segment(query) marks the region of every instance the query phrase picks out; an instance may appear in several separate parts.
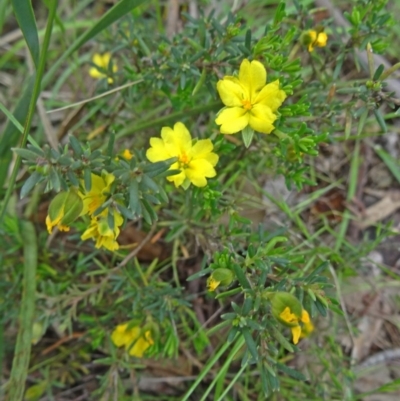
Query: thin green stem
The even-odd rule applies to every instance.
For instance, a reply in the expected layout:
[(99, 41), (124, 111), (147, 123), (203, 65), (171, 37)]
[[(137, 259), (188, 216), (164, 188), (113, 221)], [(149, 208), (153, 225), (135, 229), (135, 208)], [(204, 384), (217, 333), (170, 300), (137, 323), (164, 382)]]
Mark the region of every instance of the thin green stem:
[(19, 326), (9, 383), (9, 399), (13, 401), (21, 401), (23, 398), (26, 379), (28, 372), (31, 351), (32, 331), (32, 327), (34, 319), (36, 287), (36, 273), (38, 257), (38, 250), (36, 234), (33, 224), (31, 222), (23, 221), (21, 229), (21, 235), (24, 241), (24, 264), (23, 289), (19, 315)]
[(244, 364), (241, 368), (233, 378), (228, 385), (225, 390), (218, 399), (217, 401), (221, 401), (225, 399), (224, 397), (226, 396), (228, 392), (240, 377), (247, 366), (247, 364)]
[[(36, 106), (36, 103), (41, 90), (41, 82), (45, 67), (47, 52), (49, 46), (53, 24), (57, 8), (58, 0), (53, 0), (50, 5), (49, 14), (44, 40), (42, 46), (38, 68), (36, 74), (35, 83), (24, 127), (24, 131), (20, 146), (23, 149), (26, 145), (26, 144)], [(0, 215), (0, 223), (2, 222), (6, 211), (8, 202), (10, 198), (15, 185), (16, 179), (21, 163), (21, 158), (18, 154), (16, 160), (11, 176)]]
[(184, 396), (181, 401), (185, 401), (189, 400), (191, 395), (200, 383), (208, 373), (214, 365), (220, 358), (223, 354), (229, 347), (232, 344), (228, 342), (224, 342), (220, 349), (219, 350), (208, 362), (203, 369), (199, 374), (197, 379), (196, 380), (192, 385)]
[[(211, 391), (219, 379), (224, 380), (224, 376), (225, 376), (229, 367), (237, 353), (244, 344), (245, 340), (243, 336), (240, 336), (225, 361), (221, 369), (220, 368), (217, 375), (216, 375), (211, 383), (207, 389), (204, 393), (200, 401), (205, 401), (208, 395)], [(244, 365), (247, 366), (247, 364)]]

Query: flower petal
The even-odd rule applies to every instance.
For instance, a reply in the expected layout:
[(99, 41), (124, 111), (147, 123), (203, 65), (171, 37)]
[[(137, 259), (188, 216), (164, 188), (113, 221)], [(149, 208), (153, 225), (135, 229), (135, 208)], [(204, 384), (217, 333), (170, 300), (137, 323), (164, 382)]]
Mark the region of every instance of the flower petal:
[(279, 80), (275, 80), (264, 87), (256, 96), (254, 103), (257, 104), (261, 104), (269, 107), (273, 112), (277, 110), (282, 104), (286, 97), (286, 93), (282, 90), (279, 89)]
[(95, 67), (91, 67), (89, 70), (89, 75), (94, 78), (99, 79), (106, 77), (106, 75), (101, 72)]
[(188, 168), (184, 170), (187, 177), (188, 177), (192, 184), (199, 187), (203, 187), (207, 185), (206, 177), (210, 178), (216, 176), (216, 172), (213, 166), (208, 161), (204, 159), (198, 160), (192, 160), (189, 164)]
[(190, 154), (189, 153), (189, 158), (193, 160), (200, 159), (205, 159), (209, 162), (210, 162), (213, 167), (217, 164), (219, 158), (217, 154), (213, 153), (212, 154), (213, 146), (213, 145), (210, 139), (206, 139), (204, 140), (198, 140), (192, 148)]
[(251, 61), (244, 59), (241, 64), (239, 72), (239, 79), (243, 86), (247, 88), (252, 99), (254, 98), (256, 93), (263, 88), (266, 83), (267, 75), (266, 70), (262, 63), (256, 60)]
[(220, 111), (215, 121), (217, 125), (221, 125), (220, 132), (224, 134), (233, 134), (238, 132), (245, 128), (249, 123), (249, 113), (244, 108), (240, 107), (231, 107), (229, 108), (225, 108)]
[(161, 136), (164, 142), (165, 146), (171, 157), (179, 157), (183, 153), (187, 153), (190, 151), (192, 142), (191, 136), (189, 132), (183, 123), (179, 122), (175, 124), (173, 130), (169, 127), (163, 127), (161, 132)]
[(260, 104), (256, 104), (251, 110), (249, 114), (249, 124), (251, 128), (258, 132), (267, 134), (271, 133), (274, 128), (273, 124), (277, 117), (273, 113), (269, 107)]
[[(175, 187), (180, 187), (178, 186), (182, 185), (186, 178), (184, 171), (181, 171), (180, 173), (170, 176), (167, 177), (167, 180), (174, 183), (175, 185)], [(172, 165), (170, 169), (175, 169), (179, 166), (172, 168), (175, 164), (174, 165)], [(176, 162), (176, 166), (177, 164)]]
[(301, 328), (298, 324), (298, 326), (292, 327), (291, 330), (293, 339), (293, 343), (296, 344), (298, 343), (301, 333)]
[(150, 143), (151, 147), (147, 150), (146, 155), (147, 159), (153, 163), (169, 159), (169, 158), (173, 157), (169, 152), (167, 149), (163, 140), (159, 138), (150, 138)]
[(125, 324), (121, 324), (116, 327), (113, 332), (111, 336), (111, 339), (116, 346), (120, 347), (124, 345), (131, 340), (129, 333), (130, 332), (126, 330), (128, 325), (127, 323)]
[(310, 318), (308, 312), (304, 309), (303, 308), (302, 313), (301, 320), (302, 322), (308, 324), (306, 323), (310, 323)]
[(243, 87), (240, 84), (238, 80), (232, 77), (226, 76), (223, 80), (219, 80), (217, 84), (217, 89), (221, 99), (223, 103), (227, 106), (242, 106), (242, 100), (247, 97)]

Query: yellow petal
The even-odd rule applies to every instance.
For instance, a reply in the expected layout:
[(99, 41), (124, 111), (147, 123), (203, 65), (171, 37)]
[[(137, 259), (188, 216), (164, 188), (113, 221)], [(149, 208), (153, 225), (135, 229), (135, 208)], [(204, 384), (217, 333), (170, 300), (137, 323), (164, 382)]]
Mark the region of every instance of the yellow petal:
[(301, 321), (304, 323), (310, 323), (310, 318), (308, 313), (304, 308), (302, 311)]
[(181, 123), (176, 123), (173, 130), (169, 127), (163, 127), (161, 132), (161, 136), (164, 142), (166, 149), (172, 158), (173, 156), (179, 157), (183, 153), (187, 153), (190, 151), (192, 140), (189, 132), (185, 126)]
[(105, 53), (104, 53), (101, 60), (101, 64), (98, 64), (105, 69), (107, 69), (110, 62), (111, 57), (111, 53), (107, 52)]
[(320, 32), (317, 37), (316, 44), (318, 47), (322, 47), (326, 46), (328, 38), (328, 35), (324, 32)]
[(258, 61), (254, 59), (251, 63), (248, 59), (244, 59), (241, 64), (239, 72), (239, 79), (243, 86), (247, 88), (252, 99), (254, 97), (255, 93), (262, 89), (266, 82), (267, 75), (265, 67)]
[(300, 338), (304, 338), (310, 335), (314, 330), (314, 326), (312, 322), (311, 321), (308, 323), (306, 323), (303, 325), (301, 333)]
[(293, 343), (296, 344), (298, 343), (301, 333), (301, 327), (299, 326), (294, 326), (296, 327), (292, 327), (291, 330), (293, 339)]
[[(168, 176), (167, 179), (169, 181), (174, 183), (176, 188), (182, 185), (186, 178), (186, 174), (182, 171), (181, 172), (172, 176)], [(172, 170), (172, 168), (175, 164), (174, 163), (171, 167)], [(175, 166), (174, 170), (176, 168)], [(177, 166), (177, 163), (176, 164)]]
[(93, 55), (92, 60), (93, 64), (94, 64), (99, 67), (103, 68), (103, 56), (100, 54), (97, 53)]
[(245, 92), (243, 88), (238, 81), (233, 80), (232, 77), (224, 77), (223, 80), (218, 81), (217, 85), (217, 89), (223, 103), (227, 106), (242, 106), (242, 100), (248, 96)]
[(173, 157), (168, 151), (166, 148), (163, 140), (159, 138), (151, 138), (150, 141), (151, 148), (148, 149), (146, 153), (146, 158), (147, 156), (148, 160), (154, 163), (160, 161), (166, 160), (172, 157)]
[(308, 31), (308, 39), (309, 37), (308, 51), (311, 52), (314, 50), (315, 43), (317, 38), (317, 32), (313, 30), (309, 30), (311, 31)]
[(212, 276), (210, 276), (207, 281), (207, 285), (208, 289), (210, 292), (215, 291), (216, 288), (220, 285), (220, 281), (215, 280)]
[(254, 104), (261, 104), (269, 107), (273, 112), (277, 110), (282, 104), (286, 97), (285, 92), (279, 89), (279, 80), (275, 80), (275, 81), (267, 85), (259, 92), (254, 100)]
[(204, 159), (198, 160), (193, 160), (189, 163), (189, 167), (185, 171), (186, 176), (188, 177), (192, 184), (199, 187), (203, 187), (207, 185), (206, 177), (209, 178), (216, 176), (216, 172), (214, 168), (208, 161)]
[(233, 134), (238, 132), (245, 128), (249, 123), (249, 113), (244, 108), (240, 107), (228, 107), (221, 110), (218, 115), (215, 121), (217, 125), (221, 125), (220, 132), (224, 134)]
[(212, 144), (211, 139), (199, 139), (193, 146), (188, 156), (189, 156), (190, 159), (205, 159), (212, 151), (214, 147), (213, 142)]
[(251, 128), (258, 132), (267, 134), (271, 133), (274, 128), (273, 124), (277, 117), (272, 112), (270, 108), (260, 104), (256, 104), (251, 110), (249, 114), (249, 124)]
[(298, 320), (296, 316), (292, 313), (289, 307), (287, 306), (279, 315), (282, 320), (288, 323), (292, 323), (297, 321)]
[(89, 75), (94, 78), (99, 79), (106, 77), (106, 75), (101, 72), (95, 67), (91, 67), (89, 70)]
[(129, 351), (129, 355), (139, 358), (142, 358), (145, 352), (151, 345), (145, 338), (141, 337), (140, 338), (136, 340), (134, 344), (130, 347)]
[(59, 231), (63, 231), (66, 232), (70, 231), (70, 227), (66, 225), (63, 225), (59, 223), (57, 226), (57, 229), (58, 227)]
[(101, 193), (105, 193), (110, 191), (111, 186), (115, 179), (115, 177), (114, 175), (110, 173), (105, 173), (104, 170), (102, 175), (103, 183), (103, 188), (101, 192)]
[(91, 224), (81, 236), (82, 241), (83, 240), (86, 240), (90, 238), (94, 238), (97, 234), (98, 230), (97, 229), (97, 222), (94, 220), (92, 220)]
[(126, 329), (127, 329), (128, 325), (127, 322), (126, 324), (122, 324), (117, 326), (114, 330), (111, 336), (111, 339), (116, 346), (119, 347), (123, 346), (127, 344), (127, 342), (131, 341), (131, 337)]

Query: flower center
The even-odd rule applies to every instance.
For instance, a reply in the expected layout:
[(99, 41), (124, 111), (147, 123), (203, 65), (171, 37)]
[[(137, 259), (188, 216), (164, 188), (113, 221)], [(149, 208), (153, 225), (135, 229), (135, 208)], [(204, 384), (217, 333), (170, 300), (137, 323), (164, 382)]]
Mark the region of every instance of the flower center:
[(252, 105), (250, 101), (251, 100), (242, 100), (243, 108), (246, 110), (250, 110), (252, 109)]
[(180, 164), (185, 166), (186, 165), (190, 162), (189, 158), (185, 152), (182, 152), (180, 156), (179, 155), (179, 160)]

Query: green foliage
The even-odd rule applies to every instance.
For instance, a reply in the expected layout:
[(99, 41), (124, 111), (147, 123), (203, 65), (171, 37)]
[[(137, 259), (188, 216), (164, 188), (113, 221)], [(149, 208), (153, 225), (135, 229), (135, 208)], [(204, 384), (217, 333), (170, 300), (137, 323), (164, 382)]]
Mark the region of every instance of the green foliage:
[[(21, 400), (27, 375), (29, 368), (35, 380), (25, 394), (25, 399), (37, 399), (45, 393), (51, 398), (70, 383), (83, 382), (91, 364), (102, 368), (94, 373), (97, 389), (90, 395), (98, 399), (128, 399), (133, 391), (126, 379), (142, 373), (148, 358), (161, 359), (160, 365), (181, 357), (197, 361), (196, 380), (179, 390), (183, 399), (217, 400), (240, 399), (353, 399), (353, 371), (333, 334), (318, 334), (317, 319), (349, 319), (341, 304), (338, 274), (345, 277), (389, 233), (386, 228), (376, 232), (376, 238), (358, 247), (347, 241), (346, 235), (352, 216), (346, 209), (335, 228), (325, 215), (313, 224), (303, 212), (331, 188), (323, 185), (311, 194), (309, 187), (330, 182), (313, 167), (324, 146), (354, 139), (346, 200), (349, 205), (356, 195), (361, 139), (371, 134), (387, 132), (389, 123), (382, 106), (393, 108), (397, 104), (385, 81), (400, 67), (375, 66), (371, 52), (383, 52), (389, 44), (385, 37), (393, 21), (386, 9), (386, 1), (357, 0), (350, 11), (344, 13), (349, 25), (338, 31), (330, 18), (316, 26), (310, 2), (277, 3), (273, 8), (255, 0), (239, 14), (200, 11), (197, 18), (183, 11), (180, 15), (182, 27), (176, 35), (166, 34), (160, 1), (120, 0), (96, 20), (82, 21), (71, 38), (64, 34), (68, 24), (56, 11), (57, 2), (51, 3), (42, 46), (30, 2), (12, 2), (14, 13), (38, 72), (27, 80), (15, 107), (0, 104), (8, 121), (0, 141), (0, 188), (6, 183), (13, 151), (17, 158), (2, 202), (0, 262), (4, 267), (0, 277), (0, 316), (17, 334), (11, 373), (5, 388), (10, 399)], [(268, 72), (266, 86), (276, 81), (287, 99), (272, 112), (274, 128), (270, 134), (259, 133), (248, 124), (234, 135), (220, 133), (215, 121), (217, 113), (225, 105), (251, 114), (253, 104), (229, 104), (216, 86), (225, 77), (235, 84), (244, 59), (260, 62)], [(50, 99), (41, 98), (48, 110), (58, 105), (63, 109), (79, 107), (60, 124), (59, 146), (50, 147), (43, 135), (47, 117), (34, 120), (37, 99), (42, 89), (51, 89)], [(289, 190), (304, 190), (308, 197), (294, 206), (268, 192), (264, 183), (280, 175)], [(72, 105), (57, 94), (66, 86), (75, 95), (92, 96), (84, 85), (90, 75), (98, 80), (92, 98)], [(302, 346), (297, 336), (303, 336), (317, 368), (300, 369), (291, 361)], [(264, 195), (282, 212), (275, 219), (248, 217), (246, 210), (265, 209)], [(120, 346), (112, 334), (124, 324), (129, 329), (138, 328), (138, 338)], [(166, 128), (182, 121), (191, 133), (190, 148), (177, 132), (168, 140)], [(398, 165), (389, 154), (378, 147), (374, 149), (398, 180)], [(70, 232), (60, 235), (57, 230), (48, 236), (39, 212), (44, 201), (48, 201), (46, 225)], [(310, 32), (328, 34), (328, 42), (310, 50)], [(44, 348), (42, 338), (56, 334), (62, 339), (54, 348)], [(147, 346), (144, 360), (128, 353), (142, 341)], [(109, 65), (97, 65), (86, 52), (110, 57)], [(159, 161), (149, 162), (149, 138), (153, 149), (161, 149)], [(185, 172), (185, 185), (175, 187), (169, 178)], [(368, 66), (359, 65), (357, 51), (367, 49)], [(20, 170), (25, 172), (17, 187), (20, 204), (12, 197)], [(0, 64), (13, 67), (14, 48)], [(6, 331), (7, 357), (15, 343)], [(194, 183), (201, 173), (208, 178), (206, 187)], [(37, 215), (37, 237), (30, 219)], [(396, 388), (396, 383), (381, 387), (382, 392)], [(341, 79), (346, 73), (358, 79)], [(205, 318), (201, 305), (209, 312)]]

